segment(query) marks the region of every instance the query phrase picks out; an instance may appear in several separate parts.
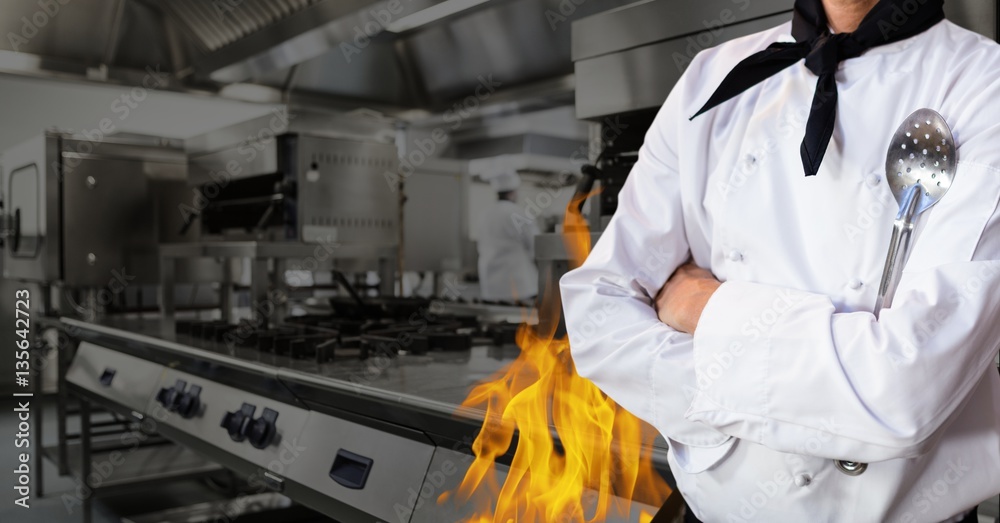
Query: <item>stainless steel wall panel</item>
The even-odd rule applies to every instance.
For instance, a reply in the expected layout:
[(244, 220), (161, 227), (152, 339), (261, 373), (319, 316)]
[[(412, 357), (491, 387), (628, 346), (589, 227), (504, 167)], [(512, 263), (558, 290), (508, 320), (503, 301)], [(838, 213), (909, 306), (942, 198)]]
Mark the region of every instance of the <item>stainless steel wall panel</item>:
[(587, 59), (576, 62), (575, 67), (577, 80), (576, 101), (577, 117), (583, 119), (596, 119), (604, 116), (660, 107), (696, 53), (705, 48), (771, 28), (789, 20), (788, 14), (780, 14), (725, 27), (716, 33), (703, 33), (709, 35), (701, 43), (693, 36), (671, 40)]
[(957, 24), (979, 33), (993, 40), (997, 40), (998, 36), (998, 0), (950, 0), (945, 3), (945, 12), (949, 19)]
[(655, 0), (638, 2), (578, 20), (573, 23), (572, 48), (572, 60), (577, 61), (712, 30), (724, 26), (790, 11), (794, 2), (787, 0), (724, 0), (679, 2), (675, 0)]

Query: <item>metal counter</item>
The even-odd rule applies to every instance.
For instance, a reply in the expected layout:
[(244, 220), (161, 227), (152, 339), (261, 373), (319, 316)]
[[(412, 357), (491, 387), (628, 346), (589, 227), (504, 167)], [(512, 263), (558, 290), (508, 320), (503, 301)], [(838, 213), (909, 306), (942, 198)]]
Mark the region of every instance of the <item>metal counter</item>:
[[(451, 483), (459, 481), (472, 460), (470, 446), (481, 428), (485, 411), (459, 407), (473, 386), (496, 374), (520, 355), (518, 347), (481, 343), (465, 351), (359, 358), (355, 355), (321, 363), (173, 334), (164, 334), (157, 319), (117, 321), (99, 325), (63, 318), (64, 329), (80, 341), (82, 349), (70, 369), (71, 384), (87, 394), (128, 408), (145, 402), (145, 410), (134, 414), (155, 422), (158, 432), (265, 486), (343, 522), (400, 521), (441, 521), (440, 517), (459, 518), (473, 507), (440, 506), (409, 494), (421, 492), (434, 463), (445, 461), (461, 465)], [(144, 378), (127, 380), (127, 391), (112, 379), (130, 371), (127, 358), (141, 358)], [(671, 483), (663, 440), (651, 450), (656, 467)], [(248, 412), (245, 423), (262, 430), (241, 436), (231, 431), (241, 411)], [(194, 393), (198, 400), (179, 408), (172, 395)], [(514, 450), (498, 459), (497, 475), (505, 475)], [(633, 507), (650, 510), (649, 506), (633, 500)], [(158, 380), (147, 376), (159, 372)]]

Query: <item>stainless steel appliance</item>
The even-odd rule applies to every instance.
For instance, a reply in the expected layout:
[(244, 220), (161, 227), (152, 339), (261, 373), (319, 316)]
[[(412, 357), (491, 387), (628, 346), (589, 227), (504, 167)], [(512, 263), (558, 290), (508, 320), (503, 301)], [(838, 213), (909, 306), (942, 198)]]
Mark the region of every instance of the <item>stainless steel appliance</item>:
[(124, 267), (131, 283), (154, 283), (157, 277), (157, 244), (174, 240), (176, 235), (168, 230), (187, 174), (186, 156), (180, 147), (161, 145), (158, 139), (129, 139), (104, 137), (99, 140), (53, 132), (47, 132), (5, 152), (0, 161), (7, 227), (3, 257), (5, 278), (80, 288), (104, 288)]
[(697, 53), (726, 41), (774, 27), (789, 20), (793, 2), (786, 0), (761, 0), (749, 2), (712, 1), (679, 3), (662, 0), (634, 3), (575, 21), (572, 27), (572, 54), (577, 82), (576, 89), (577, 118), (593, 119), (645, 109), (658, 108)]
[(217, 130), (189, 141), (190, 183), (198, 189), (190, 218), (199, 220), (203, 238), (208, 239), (334, 243), (350, 245), (393, 246), (398, 243), (399, 219), (399, 198), (395, 184), (399, 163), (396, 145), (372, 140), (358, 140), (324, 135), (321, 128), (300, 128), (297, 121), (281, 122), (272, 117)]
[(353, 273), (356, 281), (366, 281), (367, 273), (378, 272), (378, 283), (373, 285), (382, 296), (393, 294), (397, 267), (401, 200), (397, 183), (399, 159), (391, 130), (382, 123), (346, 118), (334, 122), (314, 113), (278, 112), (216, 130), (187, 140), (192, 200), (184, 206), (185, 221), (179, 233), (199, 240), (160, 246), (160, 305), (162, 325), (170, 333), (174, 319), (175, 264), (195, 259), (221, 259), (226, 269), (220, 280), (221, 319), (230, 320), (235, 284), (233, 266), (248, 259), (251, 311), (261, 325), (267, 326), (283, 316), (291, 288), (312, 289), (312, 276), (292, 284), (287, 277), (289, 271)]

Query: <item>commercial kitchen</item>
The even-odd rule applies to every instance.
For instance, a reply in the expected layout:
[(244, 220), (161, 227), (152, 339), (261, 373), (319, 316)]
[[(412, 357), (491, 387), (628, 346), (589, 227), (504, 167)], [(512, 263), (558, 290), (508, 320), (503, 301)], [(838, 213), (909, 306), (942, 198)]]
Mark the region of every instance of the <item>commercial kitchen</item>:
[[(570, 369), (557, 284), (607, 228), (646, 133), (667, 96), (700, 51), (788, 22), (794, 0), (15, 0), (0, 4), (0, 191), (3, 277), (0, 286), (0, 339), (9, 348), (0, 359), (2, 466), (9, 478), (0, 521), (187, 522), (233, 521), (426, 523), (493, 520), (497, 505), (530, 491), (523, 466), (541, 479), (540, 461), (526, 461), (532, 450), (563, 458), (581, 443), (549, 414), (518, 419), (515, 431), (502, 408), (537, 383), (577, 399), (592, 391), (579, 377), (562, 389), (531, 353), (550, 350), (551, 363)], [(583, 472), (563, 521), (651, 521), (681, 521), (683, 509), (662, 437), (615, 406), (598, 405), (623, 425), (585, 449), (604, 452), (612, 478)], [(517, 290), (489, 283), (496, 261), (514, 259), (509, 244), (487, 248), (497, 229), (485, 217), (503, 195), (517, 193), (506, 219), (527, 236)], [(1000, 10), (995, 0), (949, 0), (944, 7), (949, 20), (995, 41), (1000, 35)], [(998, 521), (1000, 509), (995, 499), (979, 506), (979, 522)], [(521, 521), (556, 521), (538, 513)]]

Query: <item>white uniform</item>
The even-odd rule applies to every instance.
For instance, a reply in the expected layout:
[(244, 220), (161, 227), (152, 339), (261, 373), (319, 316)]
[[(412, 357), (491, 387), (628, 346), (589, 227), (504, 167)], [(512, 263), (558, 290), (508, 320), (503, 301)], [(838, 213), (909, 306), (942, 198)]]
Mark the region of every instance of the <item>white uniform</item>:
[[(1000, 337), (1000, 46), (946, 21), (913, 38), (873, 49), (840, 65), (838, 122), (830, 148), (817, 177), (804, 178), (799, 149), (817, 78), (800, 62), (696, 119), (689, 121), (737, 62), (775, 41), (792, 41), (789, 24), (700, 53), (666, 101), (648, 134), (637, 164), (621, 193), (618, 211), (585, 264), (562, 279), (561, 288), (576, 369), (629, 411), (654, 425), (670, 442), (669, 461), (682, 493), (702, 521), (825, 522), (940, 522), (961, 514), (1000, 491), (1000, 378), (994, 365)], [(892, 307), (876, 321), (872, 312), (897, 206), (885, 180), (884, 163), (890, 139), (904, 117), (924, 106), (939, 111), (953, 127), (959, 146), (960, 167), (950, 193), (919, 220), (913, 248)], [(724, 282), (708, 303), (693, 339), (659, 322), (650, 300), (688, 255)], [(832, 459), (870, 462), (867, 472), (854, 478), (839, 472)]]
[(536, 223), (528, 219), (524, 211), (515, 202), (500, 200), (484, 213), (478, 241), (479, 260), (478, 265), (482, 298), (487, 300), (514, 301), (532, 298), (538, 294), (538, 274), (534, 259), (534, 238), (540, 233)]

